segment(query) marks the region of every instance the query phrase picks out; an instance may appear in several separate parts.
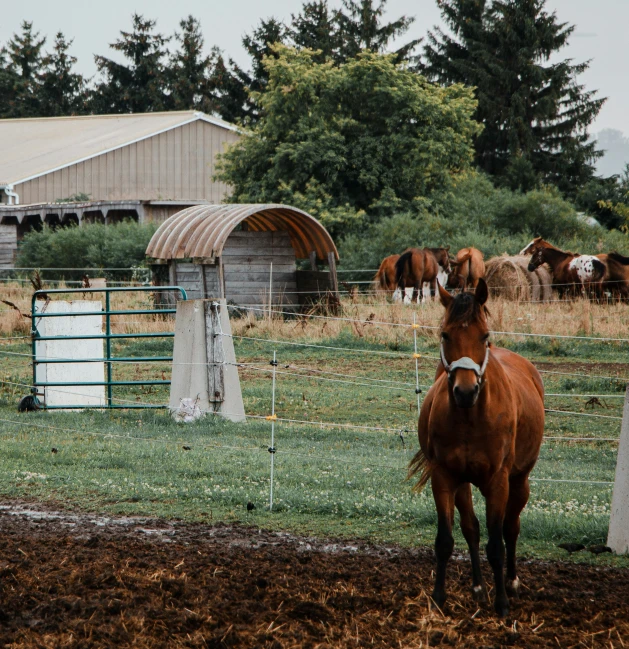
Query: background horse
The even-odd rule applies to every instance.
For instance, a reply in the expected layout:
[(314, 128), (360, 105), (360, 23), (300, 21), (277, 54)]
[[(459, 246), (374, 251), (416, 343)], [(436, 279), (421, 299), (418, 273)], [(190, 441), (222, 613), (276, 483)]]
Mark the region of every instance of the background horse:
[[(529, 498), (528, 477), (538, 458), (544, 430), (543, 384), (540, 375), (529, 361), (511, 351), (490, 345), (485, 303), (488, 296), (487, 284), (481, 279), (474, 294), (464, 292), (454, 297), (439, 286), (440, 299), (446, 310), (441, 329), (441, 362), (438, 367), (435, 382), (426, 396), (418, 422), (419, 451), (411, 462), (408, 474), (422, 473), (417, 488), (421, 488), (430, 478), (438, 516), (438, 530), (435, 546), (437, 561), (436, 581), (432, 597), (441, 608), (446, 600), (445, 580), (447, 563), (455, 546), (452, 532), (455, 505), (459, 511), (462, 531), (470, 550), (474, 596), (484, 602), (487, 596), (480, 569), (479, 546), (479, 523), (473, 508), (471, 485), (478, 487), (485, 499), (488, 531), (487, 557), (494, 573), (495, 589), (495, 609), (501, 617), (509, 612), (508, 592), (515, 595), (519, 588), (516, 566), (516, 545), (520, 527), (520, 515)], [(505, 551), (506, 542), (506, 584), (504, 572)]]
[(600, 254), (595, 256), (606, 265), (607, 271), (603, 283), (603, 290), (609, 292), (612, 297), (619, 299), (625, 299), (629, 298), (629, 257), (624, 256), (616, 252), (612, 252), (607, 254)]
[(468, 286), (475, 289), (480, 278), (484, 278), (485, 274), (485, 266), (482, 252), (475, 248), (470, 247), (459, 250), (454, 260), (450, 262), (451, 266), (451, 271), (448, 276), (448, 287), (463, 290)]
[(429, 283), (432, 297), (436, 295), (439, 273), (443, 271), (448, 274), (450, 267), (450, 262), (448, 253), (449, 247), (444, 248), (437, 248), (409, 249), (402, 254), (396, 263), (396, 283), (404, 297), (406, 288), (413, 288), (412, 300), (421, 301), (423, 283)]
[(395, 264), (401, 256), (397, 254), (386, 257), (381, 263), (379, 269), (374, 278), (374, 282), (376, 290), (380, 290), (393, 294), (396, 290), (397, 286)]
[(551, 267), (553, 275), (553, 285), (561, 295), (576, 296), (584, 290), (588, 293), (592, 293), (602, 297), (603, 281), (607, 273), (607, 267), (603, 261), (594, 255), (580, 255), (560, 250), (538, 236), (525, 250), (531, 251), (531, 258), (528, 267), (530, 273), (545, 262)]

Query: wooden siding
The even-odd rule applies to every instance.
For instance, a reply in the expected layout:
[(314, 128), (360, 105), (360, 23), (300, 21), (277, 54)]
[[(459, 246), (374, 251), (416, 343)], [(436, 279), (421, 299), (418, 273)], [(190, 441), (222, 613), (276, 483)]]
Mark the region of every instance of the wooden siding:
[(17, 225), (0, 225), (0, 267), (13, 267), (15, 258), (17, 251), (17, 243), (18, 239), (17, 234)]
[[(174, 270), (174, 276), (175, 284), (185, 289), (189, 300), (190, 299), (217, 298), (221, 297), (219, 287), (218, 266), (206, 265), (201, 265), (189, 263), (175, 263)], [(202, 271), (204, 272), (205, 278), (205, 287), (203, 282)]]
[(225, 287), (225, 296), (228, 301), (241, 306), (268, 306), (271, 263), (273, 264), (272, 287), (274, 305), (298, 305), (297, 293), (295, 252), (292, 246), (289, 234), (285, 232), (259, 232), (235, 231), (229, 237), (225, 245), (222, 258)]
[(213, 181), (216, 154), (225, 150), (225, 146), (239, 140), (238, 133), (198, 120), (138, 142), (42, 176), (15, 186), (22, 204), (50, 202), (79, 193), (88, 194), (91, 200), (127, 200), (131, 199), (154, 200), (206, 200), (219, 204), (229, 191), (229, 187), (223, 183)]

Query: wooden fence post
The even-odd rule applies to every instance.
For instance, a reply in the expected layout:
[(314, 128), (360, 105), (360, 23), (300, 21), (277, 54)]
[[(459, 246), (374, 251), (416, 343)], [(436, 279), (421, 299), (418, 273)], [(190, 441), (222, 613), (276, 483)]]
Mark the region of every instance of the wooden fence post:
[(625, 394), (621, 432), (617, 456), (617, 462), (610, 517), (607, 545), (617, 554), (629, 554), (629, 385)]

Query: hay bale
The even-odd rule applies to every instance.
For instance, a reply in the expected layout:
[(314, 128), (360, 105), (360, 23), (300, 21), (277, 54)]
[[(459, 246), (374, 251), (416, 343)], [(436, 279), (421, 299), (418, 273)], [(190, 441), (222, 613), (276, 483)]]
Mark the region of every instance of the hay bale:
[(499, 257), (494, 257), (486, 262), (486, 274), (485, 278), (492, 296), (499, 296), (509, 300), (540, 301), (549, 301), (552, 297), (552, 278), (548, 270), (544, 267), (540, 267), (533, 272), (528, 271), (529, 256), (518, 255), (514, 256), (503, 255)]

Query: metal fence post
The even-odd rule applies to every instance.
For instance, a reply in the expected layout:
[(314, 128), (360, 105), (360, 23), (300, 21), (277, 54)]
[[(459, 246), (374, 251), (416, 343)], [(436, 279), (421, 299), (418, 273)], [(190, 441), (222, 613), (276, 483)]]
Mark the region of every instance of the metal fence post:
[(276, 377), (276, 369), (277, 365), (276, 354), (276, 350), (273, 351), (273, 359), (271, 363), (273, 369), (272, 372), (272, 412), (270, 417), (267, 418), (271, 420), (271, 444), (268, 450), (271, 456), (270, 475), (270, 492), (269, 511), (272, 511), (273, 505), (274, 470), (274, 456), (276, 452), (274, 438), (274, 433), (275, 421), (277, 417), (275, 413), (275, 399)]

